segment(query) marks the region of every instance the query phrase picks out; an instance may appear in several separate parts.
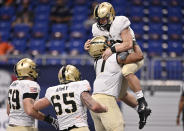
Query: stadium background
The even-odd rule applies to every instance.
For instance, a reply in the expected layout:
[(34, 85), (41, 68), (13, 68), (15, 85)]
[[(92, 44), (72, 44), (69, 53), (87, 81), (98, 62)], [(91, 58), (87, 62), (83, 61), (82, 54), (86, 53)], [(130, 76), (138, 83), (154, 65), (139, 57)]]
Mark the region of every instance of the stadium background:
[[(148, 101), (153, 109), (153, 120), (158, 122), (152, 124), (151, 117), (148, 124), (143, 130), (149, 129), (151, 131), (151, 127), (160, 131), (169, 130), (169, 128), (173, 131), (181, 129), (175, 126), (175, 121), (178, 103), (180, 95), (181, 85), (184, 78), (184, 25), (184, 2), (181, 0), (123, 0), (108, 0), (114, 7), (116, 11), (116, 15), (125, 15), (131, 20), (131, 27), (135, 32), (137, 41), (143, 50), (145, 58), (145, 66), (136, 74), (141, 80)], [(57, 73), (60, 67), (65, 64), (73, 64), (78, 66), (82, 73), (82, 77), (90, 81), (91, 85), (92, 85), (95, 76), (92, 63), (94, 62), (83, 49), (84, 42), (89, 38), (91, 38), (91, 29), (84, 24), (91, 14), (91, 5), (96, 1), (90, 0), (65, 0), (65, 6), (70, 9), (72, 15), (71, 24), (52, 24), (50, 20), (50, 15), (51, 9), (55, 4), (57, 0), (29, 0), (29, 6), (34, 14), (33, 26), (31, 27), (24, 24), (20, 24), (13, 26), (11, 25), (16, 18), (16, 13), (21, 7), (21, 0), (13, 0), (13, 3), (6, 7), (6, 2), (11, 2), (11, 0), (0, 0), (0, 34), (2, 38), (2, 41), (7, 41), (11, 43), (19, 53), (14, 53), (8, 56), (8, 60), (5, 62), (0, 60), (0, 70), (9, 72), (14, 79), (13, 66), (18, 60), (24, 57), (29, 57), (36, 61), (40, 69), (41, 74), (39, 80), (41, 87), (41, 97), (43, 97), (46, 89), (50, 86), (58, 84), (57, 77)], [(138, 116), (133, 114), (130, 108), (125, 106), (121, 109), (125, 110), (125, 119), (127, 123), (127, 130), (137, 130), (137, 126)], [(44, 130), (54, 130), (52, 127), (43, 122), (39, 122), (38, 127)], [(1, 77), (0, 86), (9, 85), (3, 83), (7, 80), (3, 77)], [(47, 108), (44, 112), (54, 114), (54, 112), (51, 108)], [(91, 130), (94, 130), (92, 121), (89, 118), (89, 123)], [(3, 129), (4, 122), (2, 119), (0, 126), (0, 130)], [(71, 54), (74, 49), (78, 53)], [(103, 2), (103, 0), (97, 0), (97, 2)], [(52, 52), (57, 50), (58, 54)], [(56, 37), (59, 33), (61, 37)], [(154, 112), (159, 114), (154, 116)], [(19, 33), (24, 35), (19, 36)], [(41, 34), (38, 36), (34, 34)], [(167, 117), (164, 119), (160, 117)]]

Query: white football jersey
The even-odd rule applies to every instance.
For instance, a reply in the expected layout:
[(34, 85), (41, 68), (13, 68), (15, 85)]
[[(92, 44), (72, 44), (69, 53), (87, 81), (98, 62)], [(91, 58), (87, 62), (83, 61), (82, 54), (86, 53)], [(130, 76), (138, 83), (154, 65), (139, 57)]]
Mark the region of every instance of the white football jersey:
[(26, 93), (38, 93), (36, 100), (38, 100), (40, 91), (40, 87), (37, 82), (29, 80), (17, 80), (13, 82), (12, 83), (9, 88), (8, 99), (10, 107), (9, 122), (9, 124), (24, 126), (34, 126), (35, 124), (35, 119), (32, 117), (26, 114), (24, 110), (23, 103), (23, 95)]
[(118, 97), (121, 88), (122, 80), (123, 77), (121, 71), (121, 66), (117, 63), (116, 54), (112, 54), (104, 63), (104, 60), (102, 58), (97, 60), (94, 64), (95, 69), (96, 73), (96, 78), (93, 85), (93, 94), (99, 94), (97, 93), (104, 94), (105, 94), (113, 96)]
[(54, 108), (58, 119), (59, 125), (59, 129), (62, 130), (67, 129), (70, 127), (74, 126), (74, 125), (78, 127), (88, 126), (87, 121), (87, 109), (83, 104), (81, 100), (81, 93), (85, 91), (89, 91), (91, 88), (88, 81), (86, 80), (81, 81), (71, 82), (67, 84), (63, 84), (51, 87), (48, 88), (46, 92), (45, 96), (50, 102)]
[(111, 39), (116, 40), (114, 41), (118, 40), (122, 41), (121, 34), (121, 33), (125, 28), (129, 27), (130, 29), (131, 34), (133, 38), (134, 41), (135, 39), (134, 31), (130, 28), (130, 24), (131, 24), (128, 18), (124, 16), (115, 16), (115, 18), (110, 27), (110, 30), (109, 31), (105, 30), (100, 30), (98, 26), (97, 27), (97, 23), (94, 23), (92, 26), (92, 32), (93, 36), (106, 36)]

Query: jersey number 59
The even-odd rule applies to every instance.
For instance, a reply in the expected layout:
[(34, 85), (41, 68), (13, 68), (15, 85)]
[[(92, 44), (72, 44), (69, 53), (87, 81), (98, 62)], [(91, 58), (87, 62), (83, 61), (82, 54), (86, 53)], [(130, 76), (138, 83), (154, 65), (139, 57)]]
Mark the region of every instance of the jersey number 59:
[(12, 108), (16, 110), (20, 109), (20, 105), (19, 96), (19, 91), (18, 90), (14, 90), (10, 89), (8, 94), (8, 98), (10, 109), (12, 109)]

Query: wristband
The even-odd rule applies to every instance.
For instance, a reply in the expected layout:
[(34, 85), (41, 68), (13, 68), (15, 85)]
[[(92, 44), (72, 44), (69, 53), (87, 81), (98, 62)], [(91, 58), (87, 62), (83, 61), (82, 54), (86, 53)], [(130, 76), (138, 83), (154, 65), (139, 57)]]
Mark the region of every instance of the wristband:
[(110, 48), (112, 52), (112, 53), (116, 53), (116, 49), (115, 46), (111, 46)]

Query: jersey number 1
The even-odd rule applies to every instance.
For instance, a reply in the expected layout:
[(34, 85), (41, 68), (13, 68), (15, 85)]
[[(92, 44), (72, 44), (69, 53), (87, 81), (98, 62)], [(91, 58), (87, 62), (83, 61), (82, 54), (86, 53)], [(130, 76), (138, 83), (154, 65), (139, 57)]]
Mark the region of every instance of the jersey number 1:
[[(74, 93), (73, 92), (71, 93), (66, 93), (62, 94), (63, 99), (63, 103), (66, 105), (70, 105), (71, 104), (72, 105), (72, 109), (65, 109), (63, 110), (67, 113), (72, 113), (76, 111), (77, 110), (77, 106), (75, 101), (73, 100), (67, 100), (67, 98), (71, 98), (74, 97)], [(51, 97), (51, 100), (56, 112), (56, 115), (61, 115), (63, 112), (61, 103), (59, 101), (61, 100), (61, 96), (59, 95), (55, 95)], [(57, 101), (59, 102), (56, 102)]]

